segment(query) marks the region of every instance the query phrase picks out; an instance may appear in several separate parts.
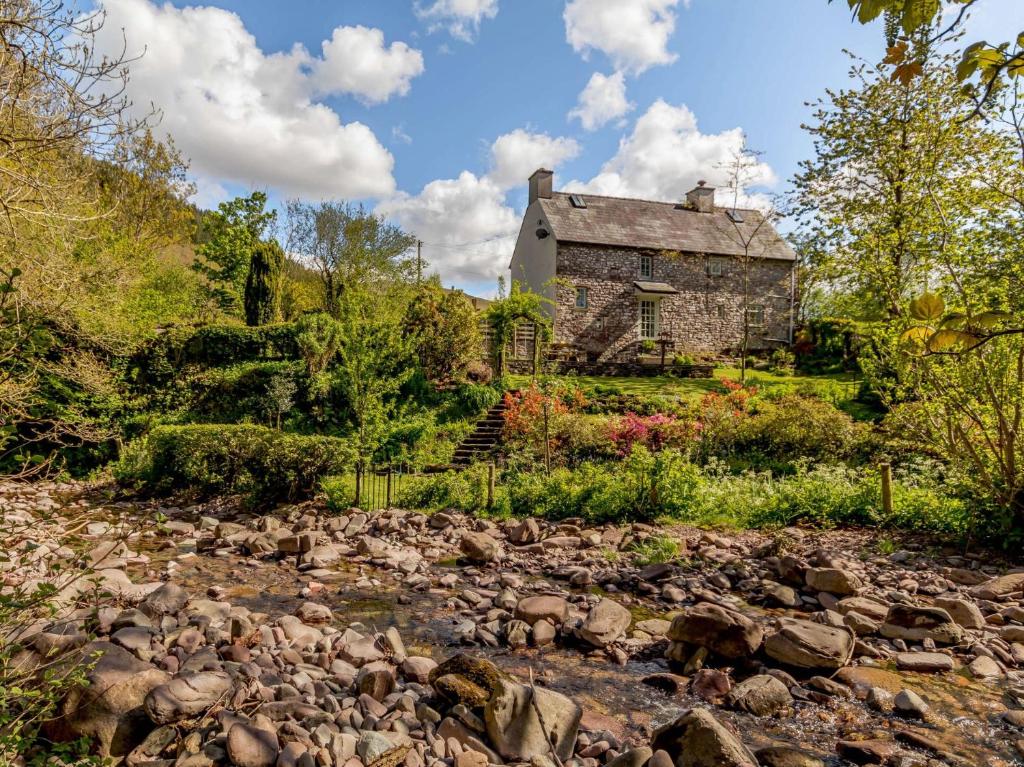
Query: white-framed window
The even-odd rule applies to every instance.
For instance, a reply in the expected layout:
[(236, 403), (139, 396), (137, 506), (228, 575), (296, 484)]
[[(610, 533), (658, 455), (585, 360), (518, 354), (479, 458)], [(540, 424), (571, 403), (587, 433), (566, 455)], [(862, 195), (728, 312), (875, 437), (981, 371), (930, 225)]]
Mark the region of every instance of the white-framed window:
[(648, 254), (640, 256), (639, 271), (639, 277), (642, 279), (653, 279), (653, 256)]
[(586, 287), (576, 287), (575, 302), (575, 307), (579, 309), (586, 309), (588, 306), (588, 291)]
[(659, 320), (658, 301), (649, 299), (644, 299), (639, 301), (639, 329), (641, 339), (657, 339), (659, 330)]
[(748, 326), (753, 327), (759, 327), (764, 325), (765, 319), (765, 309), (764, 305), (756, 304), (747, 306), (747, 318)]
[(709, 257), (707, 264), (707, 274), (710, 276), (722, 276), (725, 272), (725, 259), (717, 257)]
[(725, 320), (726, 316), (725, 304), (716, 304), (715, 310), (716, 318), (720, 320)]

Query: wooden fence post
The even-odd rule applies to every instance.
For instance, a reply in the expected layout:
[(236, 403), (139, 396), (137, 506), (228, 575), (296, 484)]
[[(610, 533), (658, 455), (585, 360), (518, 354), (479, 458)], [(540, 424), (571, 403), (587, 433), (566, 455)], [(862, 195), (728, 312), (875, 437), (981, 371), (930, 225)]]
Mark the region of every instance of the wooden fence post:
[(891, 515), (893, 510), (892, 491), (892, 482), (891, 463), (885, 462), (880, 465), (881, 473), (881, 480), (882, 502), (883, 510), (886, 515)]
[(392, 467), (389, 462), (387, 469), (386, 478), (386, 508), (391, 508), (392, 504)]
[(490, 509), (493, 507), (495, 494), (495, 464), (492, 460), (488, 465), (488, 477), (487, 500), (487, 508)]
[(359, 507), (361, 499), (362, 471), (362, 462), (358, 461), (356, 465), (355, 484), (356, 484), (355, 493), (354, 506)]
[(546, 473), (550, 475), (550, 450), (549, 427), (549, 410), (548, 406), (547, 395), (545, 395), (543, 406), (544, 456)]

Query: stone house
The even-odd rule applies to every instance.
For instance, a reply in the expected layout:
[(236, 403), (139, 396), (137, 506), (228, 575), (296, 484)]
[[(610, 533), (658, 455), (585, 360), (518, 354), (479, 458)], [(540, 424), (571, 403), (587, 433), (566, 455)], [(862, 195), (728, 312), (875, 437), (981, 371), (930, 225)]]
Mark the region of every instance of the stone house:
[(510, 266), (512, 280), (552, 299), (553, 343), (569, 359), (593, 363), (634, 362), (653, 342), (671, 352), (692, 352), (711, 355), (736, 353), (742, 344), (744, 304), (749, 318), (748, 346), (752, 351), (791, 344), (795, 288), (795, 253), (758, 211), (726, 209), (715, 204), (715, 191), (701, 182), (680, 204), (553, 191), (553, 172), (541, 168), (529, 178), (529, 201)]

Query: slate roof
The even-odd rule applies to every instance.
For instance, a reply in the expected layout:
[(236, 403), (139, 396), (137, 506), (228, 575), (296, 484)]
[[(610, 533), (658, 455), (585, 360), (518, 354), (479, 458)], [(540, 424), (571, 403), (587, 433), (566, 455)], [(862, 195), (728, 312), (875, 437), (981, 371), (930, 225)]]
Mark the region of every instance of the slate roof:
[(734, 224), (723, 208), (716, 208), (713, 213), (702, 213), (670, 203), (582, 194), (586, 208), (575, 208), (570, 201), (570, 193), (554, 192), (551, 198), (541, 198), (539, 202), (559, 242), (566, 242), (737, 256), (745, 255), (742, 242), (754, 237), (749, 250), (749, 256), (791, 261), (795, 260), (795, 253), (770, 225), (761, 225), (763, 214), (754, 210), (742, 210), (744, 223)]

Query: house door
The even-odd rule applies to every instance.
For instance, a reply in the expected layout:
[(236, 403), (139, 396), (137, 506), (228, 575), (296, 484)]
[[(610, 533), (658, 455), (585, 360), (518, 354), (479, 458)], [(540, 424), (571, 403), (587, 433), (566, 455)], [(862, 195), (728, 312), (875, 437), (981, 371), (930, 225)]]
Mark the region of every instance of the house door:
[(641, 339), (658, 339), (659, 327), (660, 301), (653, 299), (643, 299), (639, 301), (639, 330)]

